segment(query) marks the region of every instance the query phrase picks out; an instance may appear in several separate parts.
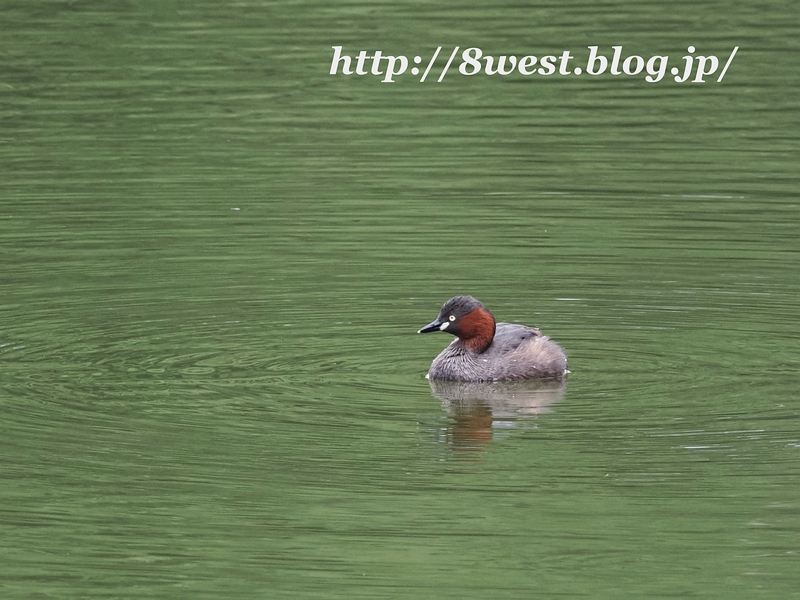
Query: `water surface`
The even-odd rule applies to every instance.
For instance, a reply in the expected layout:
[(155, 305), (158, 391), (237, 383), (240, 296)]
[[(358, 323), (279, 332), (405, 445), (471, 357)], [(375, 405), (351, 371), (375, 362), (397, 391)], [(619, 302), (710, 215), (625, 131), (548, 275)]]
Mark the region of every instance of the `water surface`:
[[(637, 3), (530, 7), (504, 6), (263, 3), (11, 3), (0, 20), (0, 248), (2, 295), (0, 302), (0, 587), (4, 597), (201, 597), (386, 598), (660, 597), (797, 598), (800, 506), (798, 362), (798, 98), (796, 14), (787, 3), (662, 7)], [(476, 45), (498, 54), (618, 43), (648, 53), (682, 54), (690, 43), (721, 55), (742, 46), (724, 84), (692, 85), (604, 79), (505, 79), (448, 77), (441, 85), (328, 77), (331, 45), (427, 53), (440, 44)], [(568, 351), (571, 372), (564, 390), (432, 390), (423, 374), (449, 337), (415, 335), (457, 292), (475, 294), (502, 320), (538, 325)]]

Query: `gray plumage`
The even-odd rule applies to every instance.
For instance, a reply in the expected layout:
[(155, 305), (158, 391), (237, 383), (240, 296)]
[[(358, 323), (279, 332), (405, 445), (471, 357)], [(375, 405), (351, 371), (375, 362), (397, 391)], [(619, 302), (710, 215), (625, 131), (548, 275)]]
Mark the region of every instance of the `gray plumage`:
[(455, 339), (434, 359), (428, 374), (429, 378), (456, 381), (504, 381), (533, 378), (547, 378), (562, 379), (567, 370), (567, 359), (561, 347), (540, 333), (537, 329), (518, 324), (498, 323), (491, 345), (483, 353), (477, 353), (468, 348), (461, 339)]

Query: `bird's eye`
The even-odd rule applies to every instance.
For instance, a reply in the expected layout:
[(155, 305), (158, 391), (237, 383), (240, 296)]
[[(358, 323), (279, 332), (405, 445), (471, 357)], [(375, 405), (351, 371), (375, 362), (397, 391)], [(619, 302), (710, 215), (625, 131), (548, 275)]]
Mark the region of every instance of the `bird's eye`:
[(449, 321), (452, 322), (456, 320), (456, 317), (454, 315), (450, 315), (449, 317)]

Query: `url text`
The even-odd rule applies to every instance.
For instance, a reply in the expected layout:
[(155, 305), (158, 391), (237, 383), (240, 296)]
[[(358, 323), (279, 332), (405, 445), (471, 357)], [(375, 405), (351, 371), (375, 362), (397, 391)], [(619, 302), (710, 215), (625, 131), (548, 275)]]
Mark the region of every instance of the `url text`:
[[(533, 56), (487, 55), (478, 47), (467, 48), (459, 54), (460, 46), (455, 46), (438, 74), (437, 82), (442, 82), (455, 60), (459, 74), (466, 76), (481, 74), (506, 76), (514, 74), (525, 76), (549, 76), (557, 74), (561, 76), (600, 75), (607, 73), (613, 76), (643, 76), (647, 83), (656, 83), (664, 79), (671, 60), (668, 55), (654, 55), (647, 59), (638, 55), (623, 56), (623, 46), (611, 46), (611, 57), (600, 51), (598, 46), (588, 46), (589, 53), (583, 66), (574, 66), (574, 56), (567, 50), (558, 55)], [(396, 78), (408, 74), (417, 78), (422, 70), (417, 66), (408, 69), (410, 63), (421, 65), (424, 61), (420, 54), (410, 59), (403, 55), (385, 55), (379, 50), (372, 51), (362, 50), (355, 55), (344, 54), (342, 46), (332, 46), (334, 52), (329, 74), (382, 76), (381, 82), (394, 83)], [(676, 82), (705, 83), (707, 78), (716, 74), (722, 61), (713, 55), (695, 55), (695, 46), (688, 46), (686, 54), (669, 71)], [(431, 55), (419, 79), (421, 83), (426, 81), (442, 50), (440, 45)], [(721, 83), (738, 50), (737, 45), (731, 52), (715, 81)]]

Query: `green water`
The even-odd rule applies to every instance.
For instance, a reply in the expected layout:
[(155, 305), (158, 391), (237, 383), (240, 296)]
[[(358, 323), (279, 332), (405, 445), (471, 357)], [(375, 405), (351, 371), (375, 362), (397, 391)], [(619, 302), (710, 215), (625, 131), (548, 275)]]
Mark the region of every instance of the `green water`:
[[(798, 10), (789, 2), (680, 5), (623, 2), (532, 6), (447, 3), (2, 2), (0, 10), (0, 593), (3, 598), (800, 598), (800, 317), (798, 34)], [(532, 54), (619, 44), (640, 55), (685, 55), (688, 44), (723, 58), (741, 46), (723, 82), (646, 84), (641, 78), (447, 76), (442, 83), (328, 75), (333, 45), (411, 56), (474, 46), (495, 54)], [(565, 390), (432, 390), (423, 375), (448, 336), (415, 334), (458, 292), (477, 295), (500, 319), (537, 325), (567, 349), (571, 372)]]

